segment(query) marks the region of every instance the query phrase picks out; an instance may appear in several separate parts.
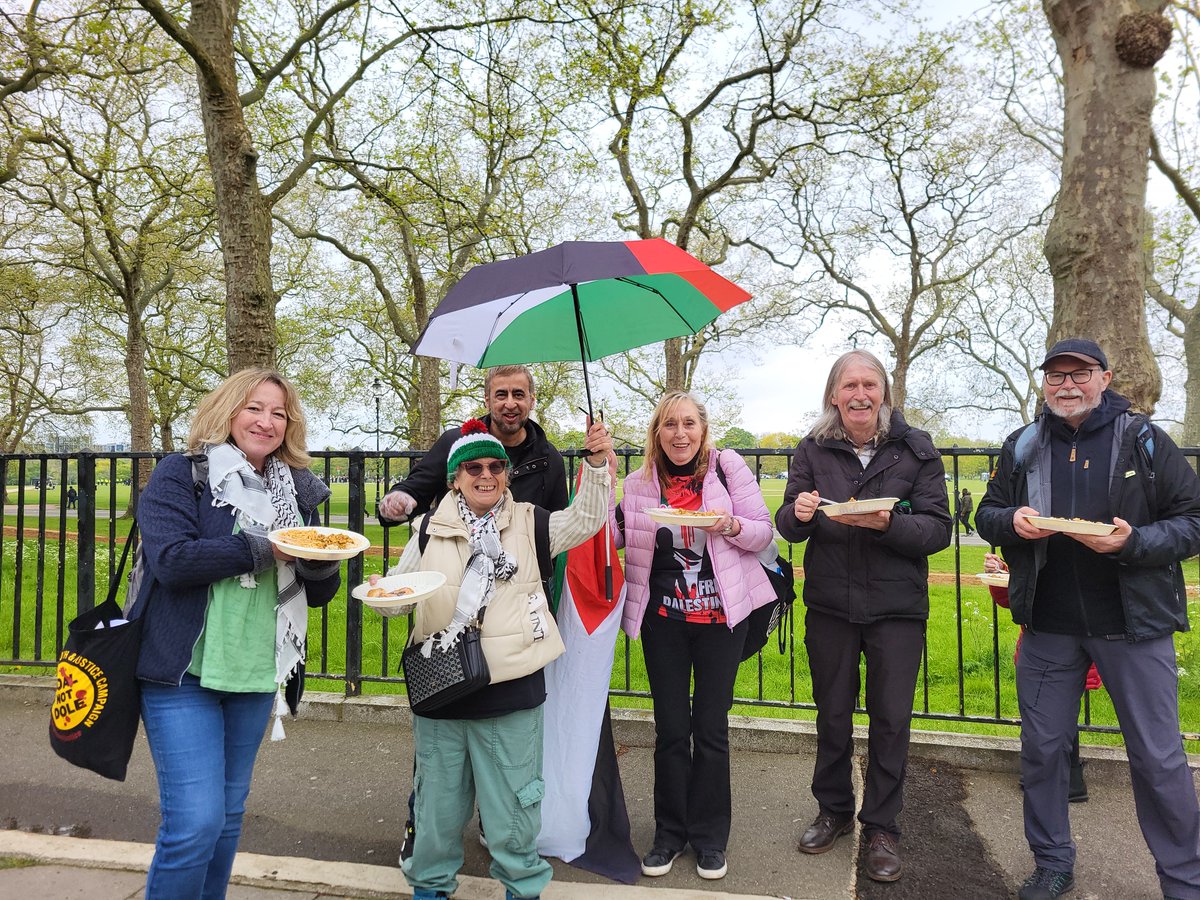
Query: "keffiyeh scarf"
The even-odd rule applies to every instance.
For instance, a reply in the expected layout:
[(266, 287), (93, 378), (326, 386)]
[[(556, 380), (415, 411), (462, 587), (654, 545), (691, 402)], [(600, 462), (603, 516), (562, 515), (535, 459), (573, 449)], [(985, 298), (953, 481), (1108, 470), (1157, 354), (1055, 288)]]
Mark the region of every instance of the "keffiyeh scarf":
[[(263, 536), (270, 530), (301, 526), (295, 500), (296, 490), (290, 468), (275, 456), (268, 457), (261, 477), (236, 446), (227, 443), (207, 448), (209, 464), (209, 482), (215, 507), (234, 507), (236, 523), (242, 532)], [(277, 694), (273, 740), (283, 740), (282, 716), (287, 710), (282, 690), (288, 679), (305, 656), (308, 609), (304, 584), (296, 577), (295, 565), (276, 559), (278, 595), (276, 610), (275, 654)], [(238, 578), (243, 587), (252, 588), (258, 586), (253, 573), (245, 573)]]
[[(478, 618), (479, 613), (494, 597), (496, 580), (510, 581), (518, 569), (518, 562), (503, 550), (495, 516), (504, 508), (505, 497), (483, 516), (477, 516), (468, 506), (462, 495), (456, 497), (460, 517), (467, 528), (470, 553), (459, 591), (454, 615), (450, 624), (438, 637), (438, 649), (444, 650), (453, 645), (467, 624)], [(429, 657), (433, 648), (432, 638), (422, 648), (422, 653)]]

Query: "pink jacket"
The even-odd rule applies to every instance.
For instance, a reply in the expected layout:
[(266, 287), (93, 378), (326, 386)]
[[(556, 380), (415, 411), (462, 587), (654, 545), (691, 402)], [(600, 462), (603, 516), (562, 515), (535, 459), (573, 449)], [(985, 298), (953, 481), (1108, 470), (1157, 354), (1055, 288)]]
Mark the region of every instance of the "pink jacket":
[[(774, 535), (771, 519), (754, 475), (737, 452), (713, 450), (702, 488), (703, 509), (721, 509), (732, 512), (742, 528), (736, 537), (707, 534), (708, 550), (730, 630), (748, 616), (752, 610), (775, 600), (775, 593), (756, 554), (771, 545)], [(637, 639), (649, 599), (649, 576), (657, 525), (642, 510), (660, 505), (660, 488), (656, 471), (639, 470), (626, 477), (621, 505), (624, 516), (624, 534), (618, 529), (614, 518), (612, 531), (619, 547), (625, 546), (625, 572), (627, 593), (622, 616), (622, 629), (632, 638)], [(716, 459), (718, 452), (729, 489), (721, 484), (716, 472)]]

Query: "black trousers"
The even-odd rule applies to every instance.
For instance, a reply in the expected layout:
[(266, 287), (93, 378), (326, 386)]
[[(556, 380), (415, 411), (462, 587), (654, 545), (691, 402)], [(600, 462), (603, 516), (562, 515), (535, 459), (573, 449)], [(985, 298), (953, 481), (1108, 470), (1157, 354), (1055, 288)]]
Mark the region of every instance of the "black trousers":
[(731, 631), (725, 624), (700, 624), (667, 619), (650, 610), (641, 625), (641, 640), (651, 690), (656, 731), (654, 762), (655, 847), (678, 852), (690, 843), (695, 850), (726, 850), (732, 817), (728, 732), (728, 713), (732, 705), (734, 683), (748, 625), (744, 620)]
[(866, 658), (866, 709), (868, 716), (868, 762), (859, 819), (865, 832), (886, 831), (899, 836), (897, 820), (903, 804), (903, 784), (906, 768), (914, 694), (924, 643), (925, 621), (906, 619), (886, 619), (867, 625), (857, 624), (810, 609), (806, 613), (805, 643), (809, 658), (817, 716), (817, 755), (811, 790), (822, 812), (839, 816), (854, 814), (855, 800), (852, 783), (853, 743), (853, 714), (860, 688), (860, 656)]

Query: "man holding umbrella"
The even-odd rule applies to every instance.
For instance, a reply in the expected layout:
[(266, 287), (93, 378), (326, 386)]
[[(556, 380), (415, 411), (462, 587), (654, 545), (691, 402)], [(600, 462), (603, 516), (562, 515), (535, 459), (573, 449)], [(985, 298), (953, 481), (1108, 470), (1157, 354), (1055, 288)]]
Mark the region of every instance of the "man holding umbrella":
[[(511, 489), (515, 500), (540, 506), (552, 512), (567, 508), (568, 498), (565, 466), (560, 453), (549, 441), (540, 425), (529, 417), (536, 399), (533, 377), (525, 365), (505, 365), (488, 369), (485, 382), (486, 403), (490, 412), (481, 419), (504, 447), (512, 462)], [(448, 492), (445, 471), (450, 447), (462, 433), (457, 427), (446, 431), (404, 479), (396, 483), (379, 502), (377, 513), (381, 524), (388, 527), (425, 513)]]

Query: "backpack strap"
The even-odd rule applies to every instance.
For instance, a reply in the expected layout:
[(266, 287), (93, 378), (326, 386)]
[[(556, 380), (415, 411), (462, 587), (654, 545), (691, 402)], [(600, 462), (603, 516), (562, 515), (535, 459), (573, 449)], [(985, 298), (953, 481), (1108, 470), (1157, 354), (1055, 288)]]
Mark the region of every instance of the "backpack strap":
[(209, 462), (207, 454), (197, 451), (186, 451), (183, 455), (191, 461), (194, 488), (197, 498), (200, 498), (207, 483), (209, 470)]
[(1014, 474), (1021, 471), (1026, 467), (1028, 454), (1032, 453), (1032, 446), (1036, 433), (1036, 421), (1025, 426), (1018, 435), (1014, 448)]
[(540, 506), (534, 505), (534, 539), (540, 574), (544, 582), (553, 577), (555, 570), (554, 561), (550, 553), (550, 542), (549, 529), (550, 511)]
[(418, 529), (418, 548), (423, 557), (429, 541), (428, 526), (433, 511), (422, 516)]
[(728, 484), (726, 476), (721, 465), (721, 451), (719, 449), (716, 454), (716, 461), (715, 470), (718, 479), (728, 494)]

